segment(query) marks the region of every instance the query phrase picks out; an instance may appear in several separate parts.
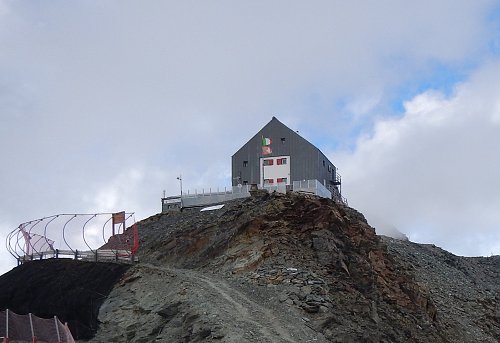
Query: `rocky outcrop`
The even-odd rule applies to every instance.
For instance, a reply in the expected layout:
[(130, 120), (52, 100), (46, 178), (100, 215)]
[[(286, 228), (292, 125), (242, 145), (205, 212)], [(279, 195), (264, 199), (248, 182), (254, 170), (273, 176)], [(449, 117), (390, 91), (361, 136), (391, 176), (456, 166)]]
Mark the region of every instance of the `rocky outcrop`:
[(257, 287), (230, 277), (224, 277), (215, 273), (202, 273), (198, 271), (148, 265), (142, 265), (133, 267), (122, 281), (117, 285), (101, 308), (99, 316), (101, 329), (91, 342), (204, 342), (210, 341), (233, 342), (327, 342), (322, 335), (306, 325), (302, 316), (274, 298), (276, 290), (265, 287)]
[(431, 244), (420, 244), (383, 237), (383, 241), (387, 244), (389, 253), (400, 262), (403, 267), (415, 274), (417, 283), (429, 290), (430, 297), (435, 305), (437, 320), (441, 334), (451, 342), (471, 342), (475, 341), (488, 342), (500, 342), (500, 256), (487, 257), (458, 257)]
[(172, 265), (183, 268), (195, 268), (205, 271), (217, 271), (256, 285), (269, 286), (282, 286), (283, 290), (276, 296), (285, 304), (295, 308), (310, 317), (309, 325), (331, 340), (378, 341), (441, 339), (436, 326), (436, 309), (427, 289), (416, 282), (413, 274), (402, 268), (387, 251), (386, 247), (360, 213), (350, 208), (325, 199), (295, 194), (282, 195), (274, 194), (242, 200), (227, 205), (221, 210), (209, 213), (190, 210), (175, 214), (158, 215), (140, 224), (142, 247), (141, 259), (151, 263)]
[[(353, 209), (329, 200), (301, 194), (271, 194), (255, 193), (253, 197), (228, 202), (222, 209), (202, 212), (198, 209), (185, 209), (180, 212), (156, 215), (137, 223), (140, 237), (139, 263), (110, 278), (106, 273), (92, 274), (92, 280), (110, 280), (106, 285), (116, 284), (104, 300), (98, 314), (99, 329), (92, 342), (326, 342), (498, 342), (500, 333), (499, 288), (500, 259), (496, 258), (469, 258), (457, 257), (434, 246), (422, 245), (377, 236), (361, 214)], [(37, 296), (50, 292), (42, 287), (33, 287), (28, 275), (40, 272), (30, 263), (19, 269), (26, 278), (13, 283)], [(67, 273), (81, 274), (78, 283), (88, 283), (91, 274), (83, 266), (80, 273), (75, 265), (69, 270), (59, 270), (60, 279)], [(49, 290), (69, 303), (73, 301), (67, 287), (60, 289), (54, 280)], [(51, 315), (57, 314), (58, 308), (51, 308)], [(24, 308), (28, 311), (32, 303), (28, 301)], [(60, 262), (54, 261), (49, 264), (55, 266)]]

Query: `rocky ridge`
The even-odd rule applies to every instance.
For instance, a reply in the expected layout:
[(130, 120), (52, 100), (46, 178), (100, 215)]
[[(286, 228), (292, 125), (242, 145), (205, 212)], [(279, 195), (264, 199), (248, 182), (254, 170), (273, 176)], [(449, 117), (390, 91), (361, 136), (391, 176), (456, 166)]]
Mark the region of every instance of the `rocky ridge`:
[[(436, 324), (436, 308), (429, 296), (428, 290), (419, 286), (412, 274), (404, 271), (359, 212), (326, 199), (293, 194), (266, 194), (228, 203), (222, 210), (207, 212), (192, 209), (180, 213), (158, 214), (138, 224), (141, 237), (140, 260), (151, 265), (168, 266), (177, 270), (195, 270), (198, 275), (210, 275), (213, 284), (220, 285), (222, 279), (250, 297), (263, 299), (261, 306), (284, 306), (292, 317), (301, 319), (294, 327), (307, 327), (316, 333), (311, 337), (322, 337), (326, 340), (343, 342), (354, 341), (380, 342), (442, 340)], [(259, 339), (255, 337), (247, 341), (283, 341), (279, 337), (269, 338), (264, 335)], [(235, 328), (222, 330), (228, 334)]]
[(459, 257), (431, 244), (418, 244), (407, 241), (396, 240), (388, 237), (382, 237), (383, 241), (387, 244), (389, 253), (393, 255), (400, 260), (405, 268), (415, 274), (417, 282), (423, 287), (427, 288), (437, 310), (439, 327), (443, 337), (452, 337), (451, 341), (470, 342), (474, 341), (489, 342), (500, 342), (500, 256), (484, 257)]
[(140, 239), (139, 263), (126, 270), (104, 301), (98, 314), (99, 328), (91, 342), (437, 342), (498, 342), (500, 333), (499, 286), (500, 261), (498, 257), (482, 258), (457, 257), (436, 247), (377, 236), (361, 214), (353, 209), (329, 200), (301, 194), (278, 194), (256, 193), (253, 197), (227, 202), (221, 210), (201, 212), (197, 209), (186, 209), (181, 212), (155, 215), (138, 223)]

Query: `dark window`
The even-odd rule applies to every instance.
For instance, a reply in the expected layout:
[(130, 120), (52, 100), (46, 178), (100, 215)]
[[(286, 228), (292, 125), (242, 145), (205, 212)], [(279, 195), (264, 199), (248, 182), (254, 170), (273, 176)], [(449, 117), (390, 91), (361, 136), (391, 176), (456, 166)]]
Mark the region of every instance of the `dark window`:
[(246, 167), (248, 166), (248, 161), (243, 161), (243, 166)]
[(273, 184), (274, 183), (274, 179), (264, 179), (264, 184)]
[(287, 178), (277, 178), (277, 183), (287, 183)]
[(274, 164), (273, 161), (274, 163), (273, 159), (266, 159), (263, 161), (263, 165), (266, 166), (270, 166)]
[(323, 165), (325, 168), (325, 160), (323, 160)]
[(331, 166), (329, 164), (328, 168), (328, 172), (331, 172)]
[(243, 181), (243, 185), (247, 185), (248, 183), (248, 181)]
[(282, 159), (277, 159), (277, 165), (286, 165), (287, 163), (287, 158), (280, 158)]
[(286, 138), (282, 137), (281, 140), (281, 141), (284, 145)]

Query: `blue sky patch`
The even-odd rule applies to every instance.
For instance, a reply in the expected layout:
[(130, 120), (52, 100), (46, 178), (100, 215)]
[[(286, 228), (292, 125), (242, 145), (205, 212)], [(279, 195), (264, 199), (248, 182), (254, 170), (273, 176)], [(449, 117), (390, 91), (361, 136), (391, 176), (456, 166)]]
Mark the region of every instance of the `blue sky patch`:
[(394, 91), (390, 101), (392, 110), (397, 114), (402, 114), (404, 111), (404, 102), (408, 101), (420, 94), (428, 90), (433, 90), (441, 92), (446, 96), (450, 96), (453, 92), (457, 84), (464, 81), (468, 76), (473, 67), (474, 66), (460, 66), (460, 67), (448, 65), (441, 63), (433, 63), (425, 72), (421, 74), (421, 76), (401, 86)]

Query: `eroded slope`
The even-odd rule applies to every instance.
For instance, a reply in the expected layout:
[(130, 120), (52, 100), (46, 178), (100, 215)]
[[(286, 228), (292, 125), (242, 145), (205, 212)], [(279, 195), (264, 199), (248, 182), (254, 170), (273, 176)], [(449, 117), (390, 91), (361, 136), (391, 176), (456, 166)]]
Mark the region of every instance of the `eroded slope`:
[(428, 294), (428, 290), (417, 283), (412, 273), (404, 269), (387, 251), (386, 247), (359, 212), (326, 199), (294, 194), (282, 195), (268, 195), (264, 195), (229, 203), (221, 210), (212, 212), (200, 212), (196, 210), (188, 210), (181, 213), (158, 215), (140, 223), (141, 247), (141, 260), (153, 264), (174, 266), (180, 268), (194, 268), (201, 272), (214, 272), (240, 280), (241, 284), (276, 289), (275, 297), (304, 316), (309, 326), (322, 333), (328, 340), (349, 341), (444, 341), (436, 322), (436, 309)]

